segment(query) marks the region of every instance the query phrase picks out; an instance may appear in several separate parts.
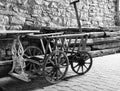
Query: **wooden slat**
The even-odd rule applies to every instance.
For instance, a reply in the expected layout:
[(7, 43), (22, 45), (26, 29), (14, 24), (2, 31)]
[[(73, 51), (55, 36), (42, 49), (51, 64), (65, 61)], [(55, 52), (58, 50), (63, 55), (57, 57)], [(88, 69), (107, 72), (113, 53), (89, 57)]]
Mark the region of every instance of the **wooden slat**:
[(88, 40), (88, 36), (85, 36), (82, 41), (82, 50), (85, 50), (87, 41)]
[(8, 30), (2, 30), (1, 32), (0, 30), (0, 34), (22, 34), (26, 33), (24, 34), (31, 33), (38, 33), (40, 32), (36, 30), (34, 31), (30, 30), (32, 31), (28, 30), (12, 30), (6, 31)]
[(57, 33), (53, 33), (43, 34), (34, 34), (28, 35), (28, 37), (37, 38), (42, 38), (50, 36), (54, 36), (57, 35), (55, 36), (63, 34), (63, 32), (55, 32)]
[[(69, 39), (68, 43), (68, 47), (67, 47), (66, 51), (67, 53), (70, 47), (71, 39)], [(66, 41), (67, 43), (67, 38)]]
[(63, 50), (65, 50), (64, 46), (65, 40), (66, 42), (65, 38), (61, 38), (60, 40), (62, 45), (61, 46), (61, 50), (65, 51)]
[(66, 34), (58, 36), (51, 36), (47, 38), (74, 38), (78, 37), (89, 36), (89, 33), (83, 33), (79, 34)]
[(46, 49), (45, 51), (45, 46), (43, 42), (43, 39), (40, 39), (40, 41), (42, 48), (44, 55), (45, 53)]
[(0, 66), (3, 65), (11, 64), (13, 61), (14, 60), (8, 60), (4, 61), (0, 60)]
[[(120, 36), (116, 36), (118, 37), (113, 37), (99, 38), (91, 38), (93, 39), (88, 38), (86, 41), (86, 44), (89, 45), (94, 45), (107, 43), (118, 42), (120, 42)], [(75, 39), (71, 39), (71, 41), (69, 45), (69, 46), (73, 46), (75, 42)], [(76, 45), (80, 45), (79, 44), (81, 40), (81, 38), (77, 40)], [(63, 45), (59, 43), (58, 45), (60, 46)], [(69, 39), (65, 40), (68, 42), (69, 42)]]
[(58, 45), (58, 40), (60, 39), (56, 38), (55, 37), (54, 41), (55, 39), (54, 50), (57, 49)]
[(76, 45), (76, 43), (78, 39), (78, 37), (76, 37), (72, 50), (72, 54), (74, 52)]
[(48, 47), (50, 52), (52, 52), (52, 49), (50, 44), (49, 42)]
[(82, 36), (81, 41), (78, 41), (79, 46), (78, 47), (77, 51), (78, 53), (81, 49), (82, 41), (83, 37)]

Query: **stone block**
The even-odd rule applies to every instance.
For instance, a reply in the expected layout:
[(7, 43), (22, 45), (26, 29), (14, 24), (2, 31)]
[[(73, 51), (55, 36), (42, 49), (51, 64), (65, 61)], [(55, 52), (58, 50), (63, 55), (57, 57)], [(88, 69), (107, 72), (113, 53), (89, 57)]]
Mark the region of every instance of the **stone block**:
[(8, 16), (0, 15), (0, 24), (4, 25), (8, 24), (9, 20)]
[(6, 30), (5, 25), (1, 25), (0, 23), (0, 31)]
[(25, 22), (26, 18), (25, 17), (17, 16), (13, 16), (11, 19), (10, 24), (21, 25), (22, 23), (22, 26)]
[(77, 20), (76, 19), (72, 19), (71, 22), (71, 26), (76, 26), (74, 27), (79, 26), (77, 24)]
[(22, 26), (20, 25), (11, 25), (13, 26), (9, 26), (9, 30), (22, 30)]

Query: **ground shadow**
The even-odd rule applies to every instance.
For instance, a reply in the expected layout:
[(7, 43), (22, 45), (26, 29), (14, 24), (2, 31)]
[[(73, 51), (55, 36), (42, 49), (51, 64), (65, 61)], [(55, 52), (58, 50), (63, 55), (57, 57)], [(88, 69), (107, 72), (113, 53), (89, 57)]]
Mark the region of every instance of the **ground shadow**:
[[(13, 79), (5, 83), (2, 84), (4, 85), (2, 85), (5, 90), (6, 91), (32, 91), (36, 89), (44, 89), (44, 87), (47, 87), (55, 84), (48, 83), (44, 78), (45, 77), (39, 76), (41, 77), (37, 77), (31, 80), (31, 82), (25, 82), (12, 77), (10, 78)], [(79, 76), (80, 77), (79, 75), (73, 74), (75, 75), (70, 75), (64, 78), (62, 81), (69, 81), (71, 79)]]
[(43, 78), (45, 77), (37, 77), (33, 79), (29, 82), (25, 82), (12, 77), (11, 79), (13, 79), (7, 82), (2, 84), (2, 86), (5, 90), (6, 91), (28, 91), (38, 89), (43, 89), (43, 88), (51, 85), (54, 85), (49, 83)]

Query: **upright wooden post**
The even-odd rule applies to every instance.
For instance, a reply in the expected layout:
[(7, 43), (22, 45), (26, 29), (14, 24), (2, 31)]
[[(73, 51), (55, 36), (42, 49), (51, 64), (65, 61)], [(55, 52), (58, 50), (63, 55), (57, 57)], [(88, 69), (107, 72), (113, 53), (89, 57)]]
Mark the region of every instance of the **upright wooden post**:
[(76, 5), (78, 1), (79, 3), (79, 0), (77, 0), (72, 2), (69, 4), (73, 4), (75, 10), (77, 22), (79, 28), (79, 32), (83, 33), (82, 32), (81, 23), (80, 22), (80, 18), (78, 14), (77, 5)]
[(120, 5), (119, 7), (120, 1), (118, 0), (116, 0), (116, 4), (114, 5), (116, 5), (115, 9), (116, 13), (116, 19), (115, 17), (116, 25), (119, 26), (120, 26), (120, 20), (119, 11)]

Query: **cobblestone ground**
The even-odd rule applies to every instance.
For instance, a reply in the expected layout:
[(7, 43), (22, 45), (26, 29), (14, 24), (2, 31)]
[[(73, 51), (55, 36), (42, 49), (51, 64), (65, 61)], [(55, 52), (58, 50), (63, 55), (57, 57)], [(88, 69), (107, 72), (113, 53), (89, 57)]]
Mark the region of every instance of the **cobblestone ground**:
[(98, 57), (93, 59), (93, 65), (90, 71), (89, 72), (82, 76), (77, 76), (74, 72), (69, 69), (68, 74), (65, 80), (57, 84), (52, 85), (52, 84), (47, 83), (42, 77), (36, 78), (38, 79), (33, 79), (32, 81), (28, 83), (18, 80), (14, 78), (9, 77), (5, 77), (0, 79), (0, 84), (5, 90), (6, 91), (120, 91), (120, 54), (113, 54), (115, 55), (110, 55), (102, 57)]

